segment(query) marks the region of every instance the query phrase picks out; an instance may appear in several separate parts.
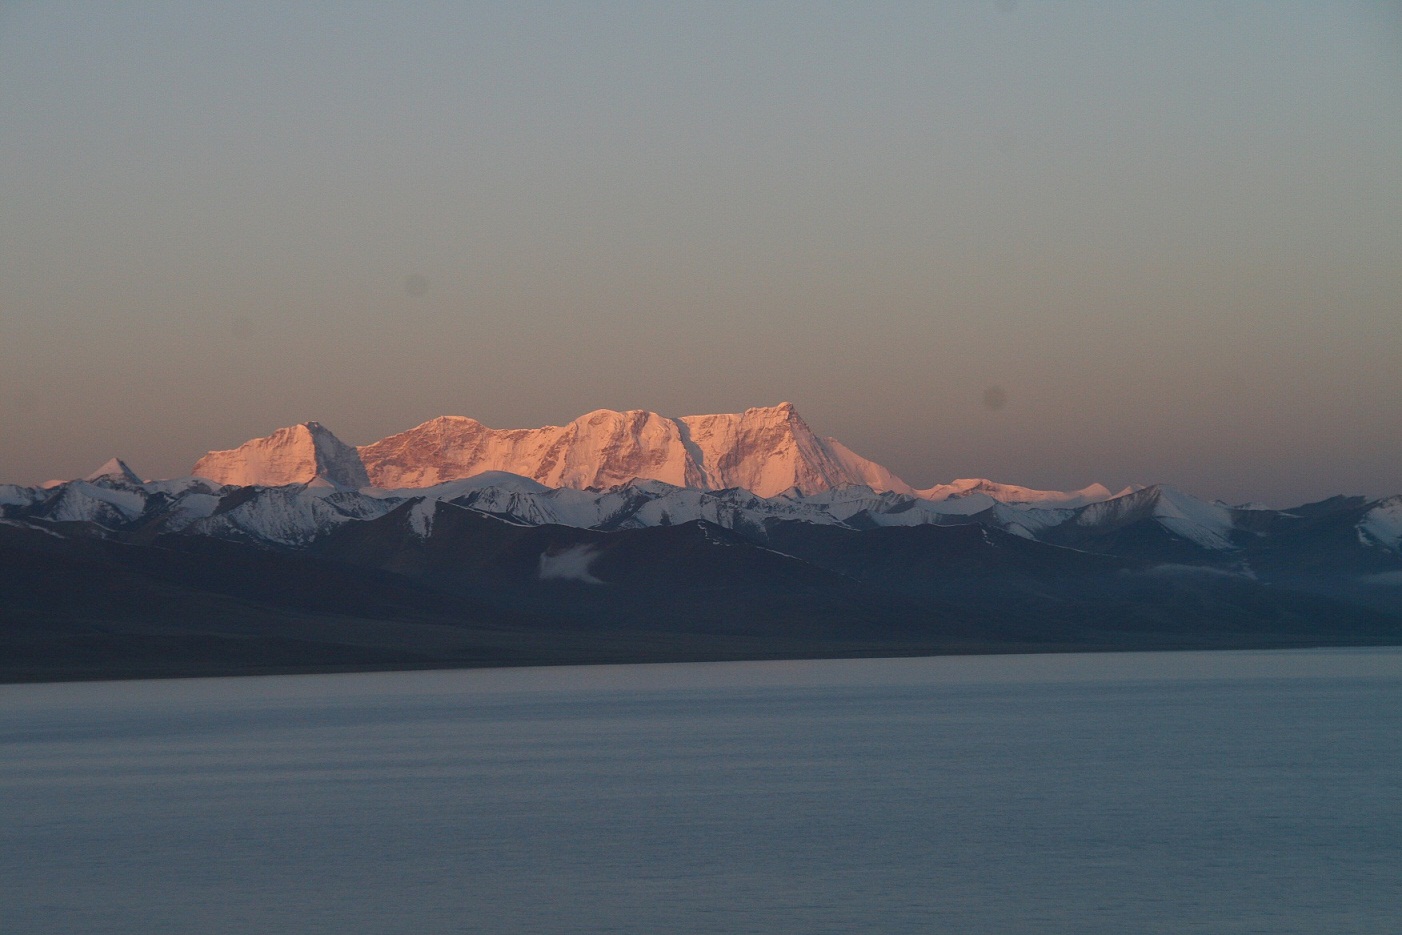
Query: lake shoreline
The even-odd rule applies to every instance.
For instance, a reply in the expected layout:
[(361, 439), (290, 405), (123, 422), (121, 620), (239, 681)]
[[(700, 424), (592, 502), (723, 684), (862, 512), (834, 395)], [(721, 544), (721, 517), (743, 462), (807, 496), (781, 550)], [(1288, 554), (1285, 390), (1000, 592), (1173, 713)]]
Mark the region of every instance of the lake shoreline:
[(858, 648), (735, 652), (715, 651), (571, 654), (569, 659), (543, 652), (536, 658), (526, 654), (510, 660), (486, 659), (460, 661), (338, 662), (233, 666), (229, 665), (77, 666), (27, 669), (0, 665), (0, 685), (15, 685), (314, 675), (547, 668), (610, 665), (646, 665), (700, 663), (894, 659), (983, 656), (1197, 652), (1259, 650), (1362, 649), (1402, 646), (1402, 640), (1235, 639), (1225, 638), (1217, 640), (1140, 640), (1125, 644), (1015, 643), (902, 647), (886, 645)]

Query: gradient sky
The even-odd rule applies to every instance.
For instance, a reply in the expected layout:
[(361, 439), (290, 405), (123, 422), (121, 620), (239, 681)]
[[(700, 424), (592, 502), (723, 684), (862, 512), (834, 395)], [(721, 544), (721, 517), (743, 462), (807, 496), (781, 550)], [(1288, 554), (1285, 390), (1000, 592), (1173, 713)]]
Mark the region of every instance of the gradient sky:
[(967, 475), (1050, 488), (1166, 481), (1203, 497), (1286, 505), (1337, 493), (1402, 493), (1402, 13), (1396, 3), (933, 3), (69, 4), (48, 0), (0, 7), (0, 482), (80, 476), (115, 453), (148, 477), (185, 474), (200, 454), (312, 418), (359, 445), (441, 414), (470, 415), (498, 428), (561, 423), (593, 408), (645, 408), (677, 416), (793, 401), (810, 424), (921, 487)]

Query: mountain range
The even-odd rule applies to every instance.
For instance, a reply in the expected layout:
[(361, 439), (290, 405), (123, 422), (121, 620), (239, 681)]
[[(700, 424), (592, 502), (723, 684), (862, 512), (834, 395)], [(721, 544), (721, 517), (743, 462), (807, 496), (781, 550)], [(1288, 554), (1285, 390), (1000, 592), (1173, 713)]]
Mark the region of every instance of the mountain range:
[(293, 671), (425, 666), (959, 652), (1378, 644), (1402, 642), (1402, 498), (1338, 497), (1281, 511), (1205, 502), (1168, 486), (1045, 492), (973, 478), (919, 490), (833, 439), (818, 437), (786, 402), (733, 414), (670, 418), (644, 411), (588, 413), (565, 426), (498, 431), (465, 417), (442, 417), (360, 448), (347, 445), (320, 423), (307, 422), (199, 459), (189, 477), (146, 481), (117, 458), (83, 478), (31, 487), (0, 484), (0, 614), (0, 679)]
[(196, 463), (191, 473), (223, 484), (275, 486), (323, 480), (343, 487), (424, 488), (489, 472), (510, 472), (549, 487), (599, 490), (648, 479), (679, 487), (710, 491), (740, 487), (763, 498), (789, 492), (808, 495), (837, 488), (858, 486), (938, 500), (979, 491), (1006, 501), (1082, 503), (1112, 496), (1099, 484), (1070, 494), (1031, 490), (980, 480), (963, 480), (918, 491), (880, 465), (859, 456), (833, 438), (818, 437), (788, 401), (772, 407), (749, 408), (744, 413), (667, 417), (648, 411), (594, 410), (565, 425), (526, 429), (492, 429), (468, 417), (444, 416), (367, 445), (352, 449), (319, 422), (309, 422), (282, 429), (229, 450), (209, 452)]

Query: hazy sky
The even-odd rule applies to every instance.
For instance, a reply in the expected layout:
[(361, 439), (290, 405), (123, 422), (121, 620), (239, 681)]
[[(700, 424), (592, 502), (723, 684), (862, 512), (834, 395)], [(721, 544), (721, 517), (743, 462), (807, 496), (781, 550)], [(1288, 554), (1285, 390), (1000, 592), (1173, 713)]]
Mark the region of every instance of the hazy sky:
[(80, 476), (116, 453), (148, 477), (186, 474), (199, 454), (313, 418), (360, 445), (441, 414), (466, 414), (498, 427), (558, 424), (594, 408), (646, 408), (677, 416), (793, 401), (809, 423), (921, 487), (967, 475), (1055, 488), (1165, 481), (1202, 496), (1286, 505), (1339, 492), (1402, 493), (1402, 13), (1396, 3), (929, 3), (71, 4), (50, 1), (0, 4), (0, 481)]

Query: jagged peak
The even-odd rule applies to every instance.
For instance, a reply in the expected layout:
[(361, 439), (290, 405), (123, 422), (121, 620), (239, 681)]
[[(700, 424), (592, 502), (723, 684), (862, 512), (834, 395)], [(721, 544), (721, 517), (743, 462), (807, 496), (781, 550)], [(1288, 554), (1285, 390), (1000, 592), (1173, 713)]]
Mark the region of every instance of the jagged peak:
[(963, 478), (922, 490), (915, 491), (915, 495), (934, 502), (983, 495), (1001, 503), (1053, 507), (1079, 506), (1109, 500), (1129, 492), (1124, 490), (1120, 495), (1113, 495), (1103, 484), (1093, 483), (1075, 491), (1042, 490), (1001, 483), (985, 478)]
[(314, 437), (334, 434), (320, 422), (312, 420), (298, 423), (276, 429), (265, 438), (285, 438), (289, 436), (305, 435)]
[(699, 414), (676, 417), (676, 421), (684, 423), (703, 422), (717, 420), (752, 422), (757, 421), (780, 422), (792, 419), (802, 423), (802, 419), (793, 403), (785, 401), (776, 405), (749, 407), (740, 412)]
[(220, 451), (212, 451), (211, 454), (223, 453), (227, 451), (236, 451), (255, 443), (285, 439), (291, 436), (308, 436), (316, 438), (328, 438), (340, 443), (340, 440), (329, 427), (315, 420), (309, 420), (278, 428), (265, 436), (254, 438), (234, 448)]
[(276, 486), (305, 483), (319, 476), (342, 487), (353, 488), (369, 486), (365, 471), (357, 450), (343, 442), (328, 428), (315, 420), (278, 428), (268, 436), (252, 439), (236, 448), (209, 452), (195, 464), (192, 474), (222, 483), (242, 485), (253, 484)]
[(803, 421), (794, 404), (788, 401), (784, 401), (772, 406), (748, 407), (742, 415), (746, 417), (760, 414), (772, 416), (777, 420), (785, 420), (796, 419), (799, 423)]
[(1148, 503), (1155, 502), (1162, 498), (1171, 495), (1173, 489), (1160, 484), (1153, 483), (1149, 484), (1133, 484), (1103, 502), (1112, 503), (1119, 501), (1127, 501)]
[(113, 457), (82, 479), (91, 482), (106, 479), (118, 480), (137, 485), (142, 483), (141, 479), (121, 458)]
[(640, 417), (644, 420), (658, 420), (671, 421), (653, 411), (641, 409), (617, 410), (605, 408), (598, 408), (573, 419), (570, 424), (592, 424), (602, 420), (634, 421)]
[(421, 435), (447, 435), (467, 433), (479, 429), (490, 431), (492, 430), (476, 419), (459, 415), (441, 415), (420, 423), (404, 431), (394, 433), (369, 444), (356, 447), (360, 451), (391, 441)]
[(454, 425), (461, 425), (465, 424), (476, 425), (482, 425), (479, 421), (470, 417), (458, 415), (440, 415), (424, 422), (414, 427), (417, 429), (431, 426)]

